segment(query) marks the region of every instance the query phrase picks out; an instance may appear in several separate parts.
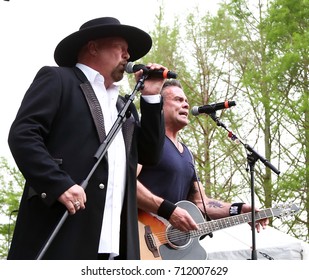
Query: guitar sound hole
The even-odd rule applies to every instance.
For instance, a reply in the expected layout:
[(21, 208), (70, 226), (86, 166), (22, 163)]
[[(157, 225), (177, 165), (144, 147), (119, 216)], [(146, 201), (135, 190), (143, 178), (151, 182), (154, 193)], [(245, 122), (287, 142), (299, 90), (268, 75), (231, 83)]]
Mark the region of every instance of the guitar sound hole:
[(174, 248), (182, 248), (188, 245), (191, 240), (190, 237), (190, 233), (188, 233), (184, 232), (172, 227), (173, 226), (169, 226), (166, 231), (167, 239), (168, 240), (170, 245)]

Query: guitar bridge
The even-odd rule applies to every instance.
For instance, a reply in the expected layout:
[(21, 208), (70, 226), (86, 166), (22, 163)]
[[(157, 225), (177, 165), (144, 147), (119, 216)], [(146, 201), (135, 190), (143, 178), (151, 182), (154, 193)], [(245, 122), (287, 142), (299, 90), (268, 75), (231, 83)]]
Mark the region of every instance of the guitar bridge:
[(160, 256), (158, 250), (157, 246), (152, 233), (150, 226), (147, 225), (143, 228), (145, 228), (145, 232), (144, 236), (146, 244), (150, 252), (152, 252), (153, 256), (157, 258), (158, 257)]

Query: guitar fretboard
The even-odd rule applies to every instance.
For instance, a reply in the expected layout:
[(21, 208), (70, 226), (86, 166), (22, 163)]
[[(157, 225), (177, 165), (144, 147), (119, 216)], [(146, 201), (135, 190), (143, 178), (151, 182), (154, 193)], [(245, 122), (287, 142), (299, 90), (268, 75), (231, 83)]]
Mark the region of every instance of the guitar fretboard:
[[(229, 217), (210, 221), (204, 223), (200, 223), (199, 226), (200, 229), (191, 231), (190, 234), (191, 237), (196, 237), (216, 231), (222, 229), (238, 225), (244, 223), (248, 223), (252, 221), (251, 211), (250, 213), (246, 213)], [(255, 220), (260, 220), (266, 218), (272, 217), (274, 216), (273, 211), (274, 210), (270, 208), (255, 212)]]

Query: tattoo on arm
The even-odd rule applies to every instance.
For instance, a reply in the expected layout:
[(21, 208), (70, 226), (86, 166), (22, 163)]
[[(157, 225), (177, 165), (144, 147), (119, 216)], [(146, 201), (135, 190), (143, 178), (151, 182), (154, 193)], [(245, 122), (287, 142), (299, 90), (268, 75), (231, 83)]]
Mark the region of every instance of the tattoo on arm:
[(220, 201), (213, 200), (211, 200), (207, 203), (208, 207), (217, 208), (221, 208), (223, 207), (222, 203), (218, 202)]

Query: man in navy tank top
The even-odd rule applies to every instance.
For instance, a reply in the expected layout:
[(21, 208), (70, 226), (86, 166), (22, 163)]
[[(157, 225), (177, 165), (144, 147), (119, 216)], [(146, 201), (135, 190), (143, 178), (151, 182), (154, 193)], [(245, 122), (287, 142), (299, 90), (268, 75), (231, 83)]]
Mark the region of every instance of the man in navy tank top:
[[(198, 225), (188, 212), (187, 210), (175, 204), (182, 200), (187, 200), (192, 202), (200, 209), (204, 216), (212, 220), (232, 216), (251, 211), (251, 205), (241, 202), (235, 203), (225, 202), (207, 197), (195, 170), (193, 156), (187, 146), (178, 140), (178, 134), (189, 122), (188, 118), (189, 112), (189, 104), (186, 96), (179, 81), (171, 79), (165, 82), (162, 88), (161, 93), (163, 100), (163, 107), (165, 122), (165, 142), (160, 161), (156, 166), (138, 166), (137, 183), (137, 194), (138, 208), (146, 212), (150, 212), (162, 217), (170, 223), (175, 228), (185, 232), (198, 229)], [(258, 221), (255, 226), (258, 232), (266, 227), (269, 222), (267, 218)]]

